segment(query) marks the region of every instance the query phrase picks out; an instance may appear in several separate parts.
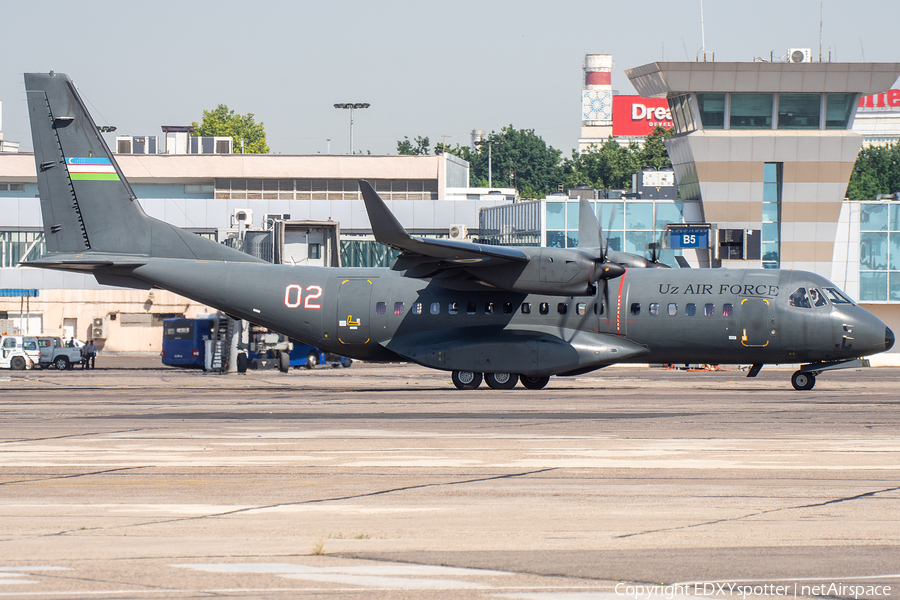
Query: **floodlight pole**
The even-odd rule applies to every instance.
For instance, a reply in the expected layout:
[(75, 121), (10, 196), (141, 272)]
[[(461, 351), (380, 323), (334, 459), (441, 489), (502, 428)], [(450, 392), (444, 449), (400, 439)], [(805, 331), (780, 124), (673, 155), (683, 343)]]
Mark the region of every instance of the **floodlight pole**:
[(337, 103), (332, 106), (337, 109), (350, 109), (350, 154), (353, 155), (353, 109), (364, 109), (369, 107), (370, 103)]
[(492, 187), (492, 146), (496, 144), (501, 146), (505, 141), (493, 138), (478, 140), (475, 144), (480, 146), (483, 145), (488, 145), (489, 155), (489, 167), (488, 171), (489, 179), (489, 188)]

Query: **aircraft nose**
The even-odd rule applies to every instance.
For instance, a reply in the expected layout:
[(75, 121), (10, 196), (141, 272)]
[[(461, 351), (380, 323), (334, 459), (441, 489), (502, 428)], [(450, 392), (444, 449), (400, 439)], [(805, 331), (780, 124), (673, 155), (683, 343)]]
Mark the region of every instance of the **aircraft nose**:
[(892, 331), (889, 327), (885, 327), (885, 351), (890, 350), (893, 346), (895, 341), (895, 337)]

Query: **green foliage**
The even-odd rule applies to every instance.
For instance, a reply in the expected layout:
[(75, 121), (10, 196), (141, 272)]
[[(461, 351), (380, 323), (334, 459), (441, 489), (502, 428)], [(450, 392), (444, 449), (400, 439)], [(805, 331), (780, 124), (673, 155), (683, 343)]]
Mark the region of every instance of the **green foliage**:
[(889, 146), (871, 146), (862, 149), (859, 154), (847, 188), (847, 197), (851, 200), (873, 200), (880, 194), (889, 194), (900, 192), (900, 142)]
[[(560, 151), (548, 145), (530, 129), (517, 130), (511, 125), (497, 133), (492, 132), (485, 139), (498, 141), (491, 147), (492, 183), (497, 187), (516, 187), (523, 198), (536, 198), (557, 191), (561, 184), (565, 190), (582, 184), (597, 188), (630, 189), (633, 175), (647, 165), (657, 169), (671, 166), (663, 140), (675, 132), (659, 127), (655, 128), (641, 149), (633, 143), (625, 147), (611, 138), (599, 146), (592, 146), (583, 152), (573, 151), (572, 159), (563, 159)], [(447, 151), (469, 162), (470, 168), (470, 186), (486, 188), (488, 180), (488, 148), (486, 143), (473, 149), (468, 146), (437, 144), (434, 150), (436, 155)], [(510, 179), (511, 168), (515, 178)]]
[(220, 104), (214, 110), (208, 111), (204, 110), (201, 124), (194, 122), (190, 123), (194, 128), (193, 136), (227, 136), (233, 138), (233, 150), (236, 154), (241, 152), (241, 139), (244, 143), (244, 153), (253, 154), (267, 154), (270, 150), (266, 143), (266, 136), (263, 123), (255, 123), (253, 114), (240, 115), (231, 110), (224, 104)]
[(435, 148), (435, 152), (450, 152), (469, 162), (470, 166), (470, 186), (475, 187), (488, 187), (489, 154), (492, 184), (496, 187), (516, 187), (522, 197), (540, 197), (557, 190), (557, 186), (564, 181), (561, 152), (550, 146), (530, 129), (517, 130), (511, 125), (501, 129), (499, 133), (491, 132), (484, 140), (493, 142), (489, 151), (488, 144), (477, 146), (475, 150), (458, 144), (453, 148), (439, 143)]
[(640, 170), (642, 166), (641, 151), (636, 144), (632, 143), (628, 146), (623, 146), (611, 138), (598, 147), (592, 146), (583, 152), (573, 151), (573, 156), (565, 165), (567, 174), (566, 187), (573, 187), (577, 185), (589, 185), (595, 188), (627, 189), (631, 187), (632, 174)]
[(415, 139), (415, 146), (406, 135), (403, 140), (397, 142), (397, 150), (400, 155), (429, 155), (429, 145), (430, 141), (428, 137), (416, 136)]
[(674, 134), (674, 129), (666, 129), (661, 126), (656, 126), (651, 133), (646, 139), (640, 153), (641, 167), (650, 166), (657, 170), (672, 167), (667, 151), (664, 144), (664, 139), (669, 137)]

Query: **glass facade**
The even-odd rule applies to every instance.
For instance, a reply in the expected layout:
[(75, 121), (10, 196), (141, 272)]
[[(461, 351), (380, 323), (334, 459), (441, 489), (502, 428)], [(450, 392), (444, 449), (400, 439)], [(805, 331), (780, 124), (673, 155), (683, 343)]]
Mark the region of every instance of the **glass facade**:
[(0, 231), (0, 268), (15, 268), (19, 262), (25, 260), (35, 260), (47, 253), (42, 231)]
[(708, 129), (723, 129), (725, 121), (725, 93), (697, 93), (698, 110), (703, 128)]
[(874, 203), (860, 202), (860, 280), (859, 301), (900, 301), (900, 203)]
[(773, 101), (774, 95), (770, 93), (733, 93), (729, 95), (731, 100), (730, 117), (730, 129), (772, 129)]
[[(653, 242), (658, 242), (665, 231), (667, 223), (683, 223), (682, 203), (674, 200), (600, 200), (592, 202), (603, 231), (609, 241), (609, 249), (616, 251), (623, 251), (647, 256), (648, 245)], [(557, 248), (578, 248), (579, 203), (572, 201), (562, 202), (546, 201), (546, 208), (547, 221), (546, 246)], [(671, 266), (677, 266), (673, 257), (681, 254), (681, 250), (663, 249), (660, 254), (660, 261)]]
[(821, 94), (800, 93), (780, 93), (778, 99), (778, 129), (819, 129), (821, 106)]
[[(700, 123), (686, 123), (687, 111), (691, 104), (691, 95), (669, 98), (669, 104), (678, 133), (686, 132), (701, 127), (705, 129), (772, 129), (775, 123), (775, 129), (798, 130), (847, 129), (855, 106), (858, 100), (858, 94), (852, 93), (696, 93), (696, 102)], [(683, 109), (680, 118), (685, 120), (679, 128), (679, 108)], [(822, 120), (823, 101), (825, 105), (824, 124)]]
[(692, 105), (692, 97), (689, 93), (672, 98), (667, 99), (673, 120), (676, 133), (685, 133), (696, 130), (697, 126), (694, 120)]
[(826, 121), (825, 125), (826, 129), (847, 129), (854, 106), (857, 101), (857, 94), (851, 93), (830, 93), (826, 95)]
[(761, 250), (762, 268), (775, 269), (780, 268), (780, 238), (781, 228), (780, 224), (782, 192), (782, 163), (765, 163), (764, 171), (762, 214)]

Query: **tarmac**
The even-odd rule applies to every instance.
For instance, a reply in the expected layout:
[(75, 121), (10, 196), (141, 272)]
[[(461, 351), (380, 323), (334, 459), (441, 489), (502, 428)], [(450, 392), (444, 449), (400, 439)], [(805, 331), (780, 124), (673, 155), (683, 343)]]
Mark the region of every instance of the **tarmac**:
[(455, 390), (448, 374), (402, 364), (221, 375), (162, 367), (156, 358), (99, 355), (94, 371), (0, 371), (0, 598), (520, 598), (538, 600), (664, 600), (689, 594), (717, 600), (771, 596), (851, 598), (900, 598), (900, 368), (874, 368), (823, 373), (812, 391), (798, 393), (790, 385), (790, 370), (767, 367), (754, 380), (738, 369), (716, 372), (667, 371), (657, 368), (613, 367), (575, 378), (553, 378), (545, 390)]

